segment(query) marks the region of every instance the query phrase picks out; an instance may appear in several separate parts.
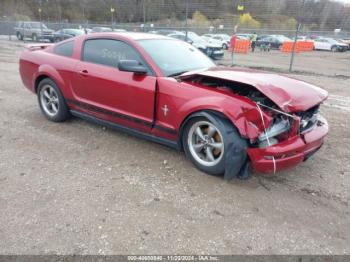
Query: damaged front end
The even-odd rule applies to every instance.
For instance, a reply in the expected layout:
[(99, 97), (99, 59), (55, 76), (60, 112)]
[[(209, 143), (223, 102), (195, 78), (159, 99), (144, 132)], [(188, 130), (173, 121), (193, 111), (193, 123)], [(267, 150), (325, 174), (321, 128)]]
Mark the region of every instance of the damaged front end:
[[(327, 95), (326, 91), (319, 91), (315, 86), (310, 92), (308, 89), (310, 85), (294, 79), (283, 79), (284, 83), (297, 83), (297, 88), (304, 88), (304, 91), (293, 92), (291, 88), (280, 88), (270, 84), (262, 85), (260, 80), (253, 86), (252, 76), (248, 81), (247, 76), (244, 78), (247, 82), (238, 82), (236, 78), (232, 79), (225, 71), (224, 77), (219, 78), (216, 71), (208, 71), (192, 75), (188, 80), (196, 85), (204, 86), (214, 88), (221, 92), (230, 92), (234, 98), (239, 97), (244, 103), (239, 114), (235, 114), (233, 122), (247, 140), (248, 144), (246, 151), (250, 164), (255, 171), (259, 173), (274, 173), (280, 170), (296, 166), (301, 162), (305, 160), (322, 146), (324, 138), (328, 132), (328, 123), (319, 113), (320, 104), (326, 99)], [(246, 170), (244, 175), (241, 170), (240, 174), (244, 178), (248, 175)], [(307, 95), (304, 96), (304, 102), (302, 95), (303, 92)], [(246, 163), (241, 169), (245, 169)], [(315, 97), (312, 102), (311, 96)], [(275, 93), (271, 93), (273, 89)]]

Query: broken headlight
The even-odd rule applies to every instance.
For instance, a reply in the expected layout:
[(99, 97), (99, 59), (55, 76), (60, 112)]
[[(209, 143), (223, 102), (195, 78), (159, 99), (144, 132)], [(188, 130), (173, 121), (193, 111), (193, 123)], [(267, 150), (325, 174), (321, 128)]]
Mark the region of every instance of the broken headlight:
[(266, 132), (265, 132), (258, 137), (259, 143), (259, 147), (264, 147), (272, 145), (278, 143), (278, 141), (275, 137), (281, 134), (290, 130), (290, 123), (288, 119), (281, 116), (276, 118), (275, 118), (274, 122), (270, 125), (270, 127), (266, 129)]

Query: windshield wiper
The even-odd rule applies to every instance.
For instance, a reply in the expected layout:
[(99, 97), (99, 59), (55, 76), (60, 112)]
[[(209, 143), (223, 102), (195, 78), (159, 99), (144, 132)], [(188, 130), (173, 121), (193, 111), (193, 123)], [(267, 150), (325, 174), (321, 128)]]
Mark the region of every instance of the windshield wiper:
[(185, 73), (189, 71), (179, 71), (181, 72), (177, 72), (169, 75), (166, 77), (175, 77)]

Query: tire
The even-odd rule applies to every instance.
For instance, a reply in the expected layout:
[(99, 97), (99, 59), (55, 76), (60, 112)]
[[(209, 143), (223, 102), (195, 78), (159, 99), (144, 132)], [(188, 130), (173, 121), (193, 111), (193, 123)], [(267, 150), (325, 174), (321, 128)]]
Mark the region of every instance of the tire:
[(227, 44), (223, 44), (222, 47), (224, 50), (227, 50), (228, 48)]
[[(183, 130), (182, 143), (185, 154), (198, 169), (208, 174), (217, 176), (225, 174), (226, 164), (226, 154), (233, 153), (232, 148), (229, 149), (230, 140), (237, 139), (242, 139), (236, 130), (229, 121), (213, 114), (210, 114), (209, 117), (198, 116), (191, 119), (187, 122)], [(239, 167), (245, 163), (238, 163)], [(208, 120), (212, 117), (212, 121)], [(204, 140), (200, 138), (203, 136)]]
[(337, 52), (337, 47), (336, 46), (332, 46), (331, 49), (332, 52)]
[(39, 83), (37, 91), (38, 101), (41, 110), (45, 117), (49, 120), (55, 122), (62, 122), (68, 119), (70, 115), (69, 109), (61, 92), (57, 86), (54, 81), (48, 78), (45, 78)]
[(32, 41), (37, 42), (38, 41), (38, 37), (35, 33), (33, 34), (32, 35)]
[(19, 32), (17, 32), (16, 35), (18, 40), (22, 41), (23, 39), (23, 35)]

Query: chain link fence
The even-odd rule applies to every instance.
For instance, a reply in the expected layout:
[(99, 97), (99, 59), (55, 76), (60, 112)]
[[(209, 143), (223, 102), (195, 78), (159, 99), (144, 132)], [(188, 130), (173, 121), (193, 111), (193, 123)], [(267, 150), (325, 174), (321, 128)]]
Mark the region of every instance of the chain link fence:
[(323, 51), (298, 52), (296, 35), (301, 39), (308, 39), (313, 42), (315, 38), (326, 37), (344, 43), (350, 39), (350, 6), (343, 2), (304, 0), (270, 0), (260, 1), (238, 0), (182, 0), (178, 1), (166, 0), (134, 0), (124, 1), (120, 0), (100, 1), (83, 0), (79, 1), (59, 0), (8, 1), (4, 0), (4, 10), (0, 10), (0, 35), (7, 36), (12, 41), (16, 41), (15, 24), (21, 20), (41, 21), (50, 29), (55, 30), (72, 28), (76, 29), (100, 27), (107, 27), (115, 30), (120, 29), (136, 32), (178, 31), (185, 32), (193, 32), (199, 35), (208, 34), (226, 34), (230, 37), (234, 34), (244, 35), (251, 41), (251, 35), (255, 33), (258, 37), (275, 36), (283, 36), (289, 38), (293, 43), (292, 49), (287, 52), (282, 52), (280, 47), (267, 49), (258, 47), (254, 52), (240, 53), (234, 54), (233, 58), (227, 49), (223, 58), (216, 63), (220, 64), (269, 69), (280, 71), (295, 71), (337, 75), (345, 75), (349, 74), (342, 62), (346, 59), (350, 59), (350, 52), (338, 53)]

